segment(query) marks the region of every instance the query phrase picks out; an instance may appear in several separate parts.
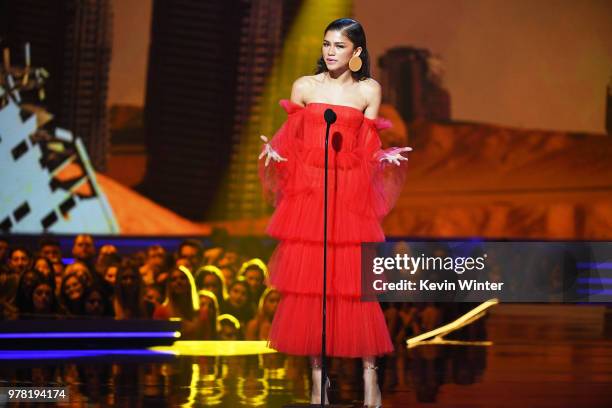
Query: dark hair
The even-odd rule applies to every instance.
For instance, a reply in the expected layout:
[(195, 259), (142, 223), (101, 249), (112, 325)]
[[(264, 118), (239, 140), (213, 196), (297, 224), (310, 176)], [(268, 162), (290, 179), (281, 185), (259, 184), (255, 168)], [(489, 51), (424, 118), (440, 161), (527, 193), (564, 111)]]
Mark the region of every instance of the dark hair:
[(10, 259), (13, 255), (15, 252), (19, 251), (23, 252), (27, 256), (30, 261), (32, 261), (33, 255), (32, 257), (32, 252), (27, 248), (23, 246), (15, 246), (17, 247), (12, 247), (8, 252), (8, 258)]
[(182, 241), (179, 245), (177, 253), (178, 251), (179, 255), (181, 251), (184, 247), (189, 246), (193, 247), (197, 249), (198, 253), (202, 251), (202, 246), (200, 242), (194, 239), (187, 239)]
[(57, 239), (50, 237), (43, 237), (39, 242), (39, 249), (41, 249), (46, 246), (52, 246), (57, 247), (61, 249), (61, 247), (60, 243)]
[[(331, 22), (324, 31), (324, 34), (330, 31), (341, 31), (353, 44), (355, 48), (360, 47), (363, 49), (359, 56), (362, 61), (362, 65), (359, 71), (355, 72), (351, 72), (353, 78), (358, 81), (366, 79), (370, 77), (370, 64), (368, 51), (366, 45), (366, 38), (364, 30), (362, 26), (358, 21), (348, 18), (341, 18)], [(316, 74), (329, 71), (328, 70), (322, 55), (317, 63)]]
[[(84, 297), (84, 292), (88, 285), (74, 272), (71, 272), (63, 275), (60, 287), (60, 294), (59, 299), (61, 304), (65, 311), (69, 315), (83, 315)], [(79, 300), (73, 301), (69, 299), (65, 292), (65, 285), (68, 279), (73, 277), (80, 282), (83, 288), (83, 294)]]
[[(32, 313), (33, 310), (32, 297), (34, 287), (38, 282), (42, 281), (49, 283), (41, 273), (35, 270), (31, 269), (25, 271), (19, 278), (16, 295), (15, 296), (14, 303), (17, 307), (20, 313)], [(28, 278), (32, 278), (31, 282), (26, 281)]]
[[(32, 263), (32, 269), (33, 269), (42, 274), (45, 278), (50, 280), (53, 285), (52, 288), (55, 289), (55, 270), (52, 262), (48, 259), (44, 257), (40, 256), (39, 255)], [(43, 274), (40, 270), (36, 269), (36, 263), (40, 260), (41, 260), (46, 263), (48, 267), (50, 270), (50, 276), (48, 277)]]
[[(141, 318), (146, 317), (146, 310), (143, 297), (144, 287), (141, 275), (138, 268), (137, 263), (127, 258), (122, 260), (118, 266), (114, 288), (114, 297), (124, 313), (131, 318)], [(134, 276), (133, 287), (131, 290), (126, 289), (122, 282), (123, 276), (130, 273)]]

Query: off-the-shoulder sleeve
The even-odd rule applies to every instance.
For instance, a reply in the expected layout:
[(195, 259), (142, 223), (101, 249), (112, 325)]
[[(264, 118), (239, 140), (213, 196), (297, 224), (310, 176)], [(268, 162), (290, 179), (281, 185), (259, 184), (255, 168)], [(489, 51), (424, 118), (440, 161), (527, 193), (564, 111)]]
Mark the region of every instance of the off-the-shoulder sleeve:
[(402, 190), (407, 175), (407, 161), (401, 161), (399, 166), (395, 164), (380, 160), (384, 153), (394, 150), (394, 148), (383, 150), (379, 132), (392, 126), (390, 121), (382, 118), (374, 119), (365, 118), (360, 133), (360, 150), (364, 157), (361, 163), (361, 169), (366, 185), (363, 186), (365, 194), (355, 198), (354, 209), (365, 216), (373, 216), (381, 220), (394, 206)]
[(272, 148), (282, 157), (288, 160), (280, 162), (271, 160), (268, 166), (265, 166), (265, 155), (258, 163), (258, 172), (263, 191), (264, 197), (272, 205), (277, 206), (285, 195), (290, 193), (290, 182), (295, 171), (295, 167), (298, 162), (296, 156), (301, 144), (302, 136), (302, 119), (303, 107), (288, 100), (284, 99), (278, 102), (283, 109), (287, 112), (288, 116), (286, 120), (274, 135), (270, 143)]

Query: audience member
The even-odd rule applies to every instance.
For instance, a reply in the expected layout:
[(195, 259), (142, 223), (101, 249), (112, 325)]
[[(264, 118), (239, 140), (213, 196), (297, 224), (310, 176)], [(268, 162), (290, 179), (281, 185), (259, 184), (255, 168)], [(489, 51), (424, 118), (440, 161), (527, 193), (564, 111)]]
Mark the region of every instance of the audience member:
[(255, 258), (243, 263), (238, 275), (244, 278), (248, 286), (250, 297), (254, 304), (258, 304), (260, 297), (266, 289), (265, 282), (267, 281), (268, 273), (267, 267), (263, 261), (259, 258)]
[(199, 306), (199, 302), (193, 278), (189, 270), (186, 267), (180, 266), (172, 270), (166, 286), (166, 298), (164, 302), (156, 307), (153, 314), (153, 318), (159, 319), (180, 318), (182, 323), (182, 338), (187, 339), (195, 339), (199, 329), (200, 323), (198, 314)]
[(85, 234), (81, 234), (76, 237), (73, 245), (72, 254), (75, 260), (82, 261), (88, 268), (91, 271), (95, 270), (95, 260), (96, 252), (93, 239), (91, 235)]
[(95, 285), (90, 287), (86, 288), (83, 298), (84, 298), (84, 314), (90, 317), (111, 317), (114, 315), (114, 311), (108, 296), (107, 290), (101, 286)]
[(217, 338), (216, 328), (217, 318), (219, 314), (219, 306), (217, 298), (213, 292), (206, 290), (200, 290), (198, 293), (200, 305), (199, 314), (199, 318), (201, 322), (200, 329), (197, 338), (204, 340), (213, 340)]
[(217, 319), (217, 331), (219, 340), (242, 340), (243, 336), (241, 332), (241, 325), (237, 318), (229, 314), (221, 314)]
[(115, 284), (113, 307), (116, 320), (117, 319), (151, 318), (153, 314), (154, 305), (146, 301), (144, 297), (144, 286), (142, 282), (141, 276), (135, 264), (129, 260), (124, 260), (118, 269)]
[(152, 245), (147, 249), (145, 262), (140, 268), (140, 273), (142, 277), (143, 281), (145, 285), (151, 285), (155, 283), (155, 278), (162, 270), (164, 264), (166, 253), (165, 249), (159, 245)]
[(188, 267), (192, 271), (199, 267), (202, 260), (202, 246), (198, 241), (194, 240), (184, 240), (179, 246), (177, 252), (176, 259), (186, 259), (189, 265), (183, 265)]
[[(40, 273), (48, 280), (55, 280), (55, 273), (52, 262), (47, 258), (40, 256), (34, 260), (33, 265), (33, 269)], [(55, 287), (55, 285), (52, 286)]]
[(43, 257), (47, 259), (53, 263), (62, 261), (61, 246), (58, 240), (50, 237), (44, 237), (39, 243), (39, 256)]
[(220, 269), (218, 267), (211, 265), (207, 265), (198, 269), (196, 273), (195, 280), (196, 286), (199, 291), (203, 289), (208, 290), (214, 293), (218, 302), (220, 308), (224, 307), (227, 296), (227, 288), (224, 276)]
[(268, 334), (281, 296), (279, 291), (273, 288), (267, 288), (262, 295), (259, 304), (255, 318), (248, 322), (246, 329), (246, 340), (264, 340), (268, 339)]
[(21, 247), (17, 247), (12, 249), (9, 253), (8, 260), (8, 264), (10, 273), (14, 275), (19, 276), (31, 267), (32, 257), (30, 253), (26, 248)]
[(75, 272), (67, 273), (64, 274), (60, 287), (60, 301), (67, 315), (76, 316), (83, 315), (84, 311), (84, 301), (83, 297), (86, 285), (86, 284)]
[(243, 326), (254, 317), (254, 305), (250, 302), (248, 287), (247, 283), (244, 280), (240, 279), (234, 282), (229, 286), (228, 297), (221, 311), (224, 314), (230, 314), (239, 320), (242, 327)]

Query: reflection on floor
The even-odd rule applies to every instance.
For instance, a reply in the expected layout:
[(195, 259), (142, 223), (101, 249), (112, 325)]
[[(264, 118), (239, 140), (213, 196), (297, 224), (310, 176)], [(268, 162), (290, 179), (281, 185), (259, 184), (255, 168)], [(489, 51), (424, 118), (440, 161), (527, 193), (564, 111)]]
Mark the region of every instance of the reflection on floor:
[[(456, 333), (453, 339), (491, 340), (492, 346), (425, 345), (410, 349), (400, 348), (392, 355), (378, 362), (385, 407), (609, 407), (612, 400), (612, 341), (604, 335), (606, 307), (589, 305), (502, 305), (493, 309), (489, 316)], [(45, 385), (59, 381), (69, 384), (71, 407), (89, 403), (93, 406), (159, 406), (278, 407), (292, 403), (307, 403), (309, 399), (310, 377), (307, 359), (275, 353), (243, 354), (264, 351), (265, 343), (255, 342), (251, 344), (228, 344), (234, 351), (211, 355), (219, 344), (185, 343), (173, 349), (162, 351), (76, 354), (40, 353), (33, 358), (8, 352), (0, 353), (0, 387), (8, 382), (26, 385)], [(359, 407), (362, 402), (361, 363), (355, 359), (332, 359), (330, 401)]]

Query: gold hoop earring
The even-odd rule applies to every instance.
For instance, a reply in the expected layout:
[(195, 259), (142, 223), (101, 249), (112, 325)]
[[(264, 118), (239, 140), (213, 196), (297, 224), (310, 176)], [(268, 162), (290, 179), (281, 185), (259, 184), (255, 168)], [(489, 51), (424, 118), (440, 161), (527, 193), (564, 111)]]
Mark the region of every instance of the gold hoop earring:
[(353, 72), (357, 72), (361, 69), (363, 61), (362, 60), (359, 56), (355, 55), (356, 56), (351, 57), (348, 64), (349, 65), (349, 69)]

